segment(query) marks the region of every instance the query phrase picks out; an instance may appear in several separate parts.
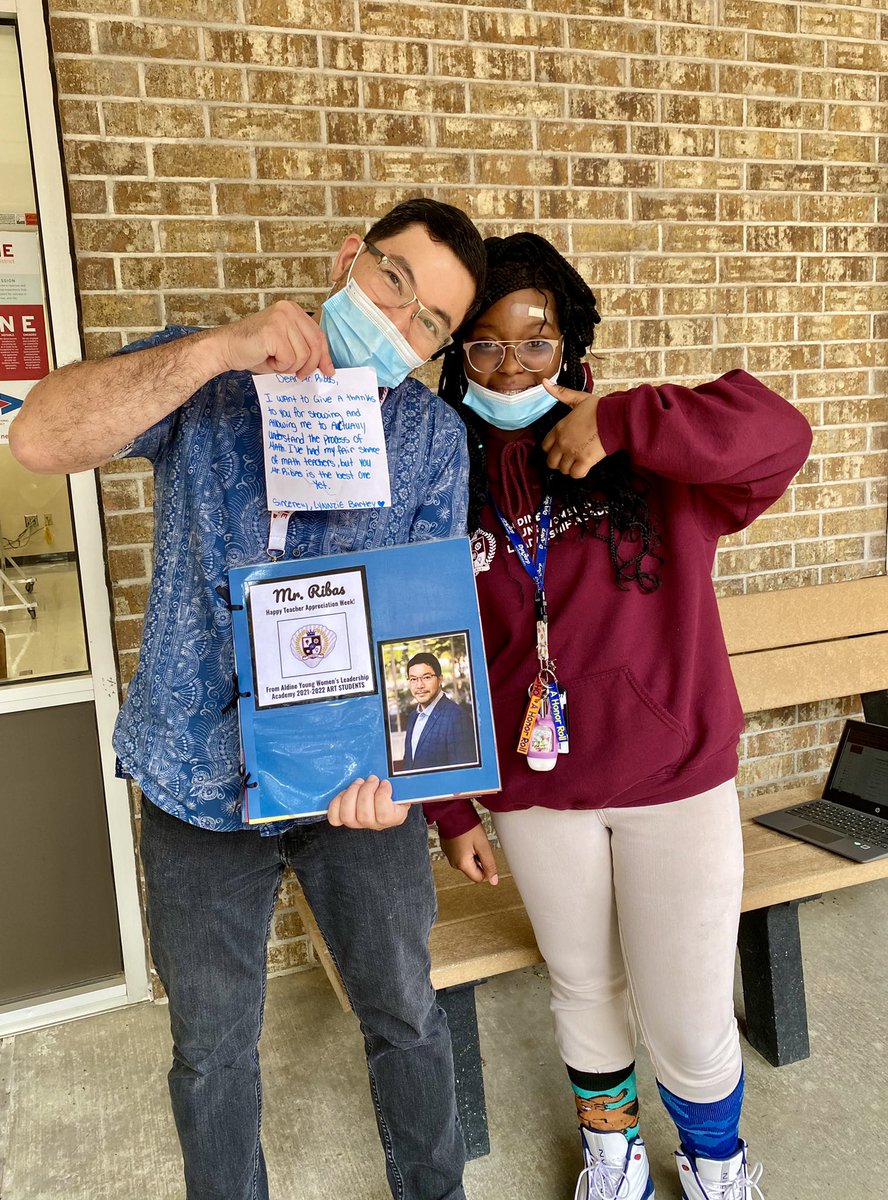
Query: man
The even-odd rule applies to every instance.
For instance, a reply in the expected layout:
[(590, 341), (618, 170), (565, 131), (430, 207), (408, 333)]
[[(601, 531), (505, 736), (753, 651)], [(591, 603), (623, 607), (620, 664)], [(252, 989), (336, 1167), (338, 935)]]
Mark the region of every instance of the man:
[(467, 712), (444, 693), (440, 660), (432, 653), (418, 653), (411, 658), (407, 665), (409, 687), (417, 705), (408, 718), (403, 770), (421, 770), (476, 762), (477, 755), (471, 719)]
[(462, 1200), (463, 1147), (455, 1109), (450, 1040), (429, 979), (428, 937), (436, 909), (423, 815), (417, 806), (394, 806), (388, 781), (358, 780), (331, 802), (327, 819), (246, 830), (241, 819), (241, 788), (230, 614), (223, 597), (227, 568), (267, 559), (269, 532), (258, 399), (249, 372), (332, 373), (334, 368), (370, 365), (378, 371), (393, 501), (390, 509), (300, 514), (289, 522), (283, 552), (301, 557), (366, 549), (461, 533), (465, 524), (465, 432), (451, 410), (407, 374), (442, 347), (467, 313), (483, 280), (484, 250), (478, 233), (461, 211), (426, 199), (399, 205), (361, 236), (348, 236), (334, 260), (334, 291), (314, 318), (287, 300), (228, 326), (198, 331), (170, 327), (108, 360), (68, 365), (35, 386), (12, 428), (11, 451), (31, 471), (80, 472), (122, 455), (148, 457), (155, 467), (155, 567), (138, 670), (121, 711), (114, 741), (121, 767), (143, 790), (142, 846), (153, 957), (168, 994), (175, 1051), (169, 1089), (183, 1153), (188, 1200), (264, 1200), (269, 1194), (260, 1137), (259, 1040), (265, 992), (265, 945), (283, 868), (293, 866), (333, 953), (364, 1034), (373, 1096), (392, 1194), (407, 1200)]

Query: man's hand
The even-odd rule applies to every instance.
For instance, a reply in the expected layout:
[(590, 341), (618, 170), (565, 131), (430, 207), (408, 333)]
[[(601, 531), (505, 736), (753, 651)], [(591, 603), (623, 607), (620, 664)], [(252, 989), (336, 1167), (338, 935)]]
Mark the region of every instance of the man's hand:
[(326, 340), (319, 326), (299, 305), (287, 300), (281, 300), (260, 312), (228, 325), (215, 328), (207, 336), (218, 359), (218, 375), (228, 370), (249, 371), (256, 374), (269, 373), (294, 374), (303, 379), (319, 369), (326, 375), (332, 375), (335, 370)]
[(561, 403), (569, 406), (573, 410), (550, 430), (542, 442), (542, 449), (547, 455), (548, 467), (576, 479), (584, 478), (593, 467), (606, 456), (597, 430), (597, 410), (599, 398), (585, 392), (568, 389), (544, 379), (545, 389)]
[(499, 882), (496, 863), (491, 845), (483, 826), (478, 825), (467, 832), (452, 839), (441, 838), (441, 846), (451, 866), (462, 872), (472, 881), (480, 883), (487, 881), (494, 886)]
[(400, 825), (408, 818), (410, 805), (403, 803), (395, 804), (392, 800), (392, 790), (390, 782), (371, 775), (365, 780), (360, 778), (334, 797), (328, 808), (328, 822), (334, 826), (345, 826), (349, 828), (382, 830)]
[(10, 430), (10, 450), (29, 471), (48, 474), (74, 473), (95, 467), (107, 461), (140, 434), (181, 406), (210, 380), (229, 370), (291, 374), (304, 378), (319, 369), (329, 376), (334, 369), (325, 337), (317, 324), (297, 304), (282, 300), (267, 309), (229, 325), (209, 329), (135, 352), (94, 362), (80, 362), (58, 369), (36, 384)]

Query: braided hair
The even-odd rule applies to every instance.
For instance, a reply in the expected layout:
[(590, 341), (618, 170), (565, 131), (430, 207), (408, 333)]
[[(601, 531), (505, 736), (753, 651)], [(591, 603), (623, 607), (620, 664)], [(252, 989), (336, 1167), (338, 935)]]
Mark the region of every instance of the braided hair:
[[(486, 285), (473, 314), (454, 335), (453, 343), (444, 351), (438, 392), (459, 413), (467, 428), (469, 449), (469, 529), (477, 528), (488, 494), (484, 422), (462, 403), (467, 387), (462, 343), (469, 338), (476, 318), (509, 293), (527, 288), (549, 292), (554, 297), (563, 344), (563, 362), (556, 382), (570, 389), (584, 390), (587, 378), (584, 360), (594, 338), (594, 326), (601, 321), (594, 295), (585, 280), (547, 240), (530, 232), (485, 239), (488, 269)], [(540, 445), (547, 432), (571, 410), (560, 403), (533, 426), (536, 437), (535, 458), (548, 492), (557, 498), (562, 508), (574, 510), (580, 531), (606, 542), (618, 587), (625, 591), (633, 581), (643, 592), (655, 591), (661, 582), (655, 568), (664, 561), (657, 551), (661, 541), (650, 516), (646, 484), (632, 470), (627, 454), (622, 451), (605, 457), (581, 480), (548, 469)], [(652, 569), (644, 569), (644, 559), (653, 559)]]

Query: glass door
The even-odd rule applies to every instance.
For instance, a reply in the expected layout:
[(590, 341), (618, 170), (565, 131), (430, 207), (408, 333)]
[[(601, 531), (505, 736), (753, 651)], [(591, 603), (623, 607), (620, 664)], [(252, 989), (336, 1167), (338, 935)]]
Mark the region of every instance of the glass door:
[(42, 251), (15, 24), (10, 20), (0, 23), (0, 108), (5, 116), (0, 128), (0, 686), (25, 679), (42, 679), (89, 670), (75, 538), (67, 476), (34, 476), (14, 460), (7, 445), (9, 427), (30, 387), (54, 366), (50, 324), (47, 313)]
[(95, 473), (39, 477), (22, 468), (8, 451), (8, 429), (33, 383), (56, 364), (80, 358), (72, 261), (42, 5), (0, 0), (0, 265), (0, 816), (5, 835), (0, 840), (0, 1034), (85, 1014), (148, 997), (147, 975), (127, 789), (114, 776), (110, 737), (117, 709), (117, 685)]

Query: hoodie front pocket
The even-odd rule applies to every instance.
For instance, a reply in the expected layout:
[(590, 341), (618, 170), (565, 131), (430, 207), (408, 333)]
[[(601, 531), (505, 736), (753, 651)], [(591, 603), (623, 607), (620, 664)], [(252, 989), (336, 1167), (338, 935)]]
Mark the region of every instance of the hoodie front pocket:
[[(605, 671), (564, 681), (567, 692), (571, 758), (575, 767), (578, 761), (588, 774), (588, 801), (594, 805), (605, 805), (649, 777), (667, 770), (682, 759), (687, 747), (687, 737), (683, 726), (647, 692), (626, 665)], [(527, 690), (511, 690), (494, 698), (498, 748), (501, 758), (515, 755), (519, 729), (527, 701)], [(557, 785), (557, 769), (553, 784)]]

